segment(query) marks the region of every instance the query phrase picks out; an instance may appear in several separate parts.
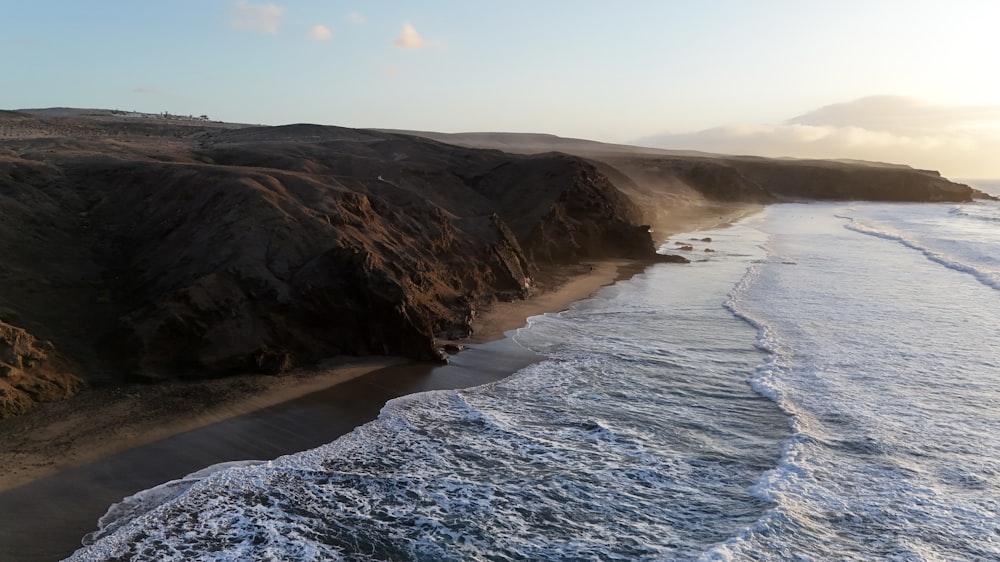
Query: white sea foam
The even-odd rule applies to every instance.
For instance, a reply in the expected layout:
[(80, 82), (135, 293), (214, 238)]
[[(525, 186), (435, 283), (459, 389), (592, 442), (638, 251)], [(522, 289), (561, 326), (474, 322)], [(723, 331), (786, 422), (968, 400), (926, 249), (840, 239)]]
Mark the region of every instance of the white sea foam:
[(983, 221), (987, 223), (996, 223), (1000, 222), (1000, 205), (993, 203), (980, 203), (976, 204), (968, 204), (954, 207), (949, 210), (949, 214), (954, 217), (967, 218), (972, 220)]
[(182, 495), (197, 483), (212, 475), (225, 470), (262, 464), (267, 461), (245, 460), (220, 463), (199, 470), (180, 479), (170, 481), (149, 489), (138, 492), (111, 506), (98, 522), (98, 530), (87, 534), (82, 540), (82, 545), (90, 545), (139, 517)]
[[(633, 279), (634, 293), (616, 285), (562, 314), (535, 317), (517, 339), (550, 358), (498, 383), (468, 390), (431, 392), (389, 401), (377, 420), (322, 448), (168, 487), (170, 499), (131, 517), (76, 554), (77, 561), (118, 556), (178, 560), (192, 557), (223, 560), (273, 557), (371, 560), (394, 559), (462, 560), (495, 557), (516, 560), (590, 559), (625, 560), (691, 557), (755, 519), (767, 506), (745, 491), (774, 461), (784, 418), (767, 401), (754, 396), (743, 382), (761, 356), (752, 346), (752, 332), (718, 306), (731, 281), (721, 274), (712, 289), (675, 266), (664, 266)], [(740, 273), (747, 257), (692, 265)], [(717, 254), (726, 255), (723, 241)]]
[[(951, 243), (954, 255), (973, 255), (979, 236), (963, 239), (965, 225), (943, 222), (946, 206), (898, 207), (858, 205), (846, 210), (835, 205), (778, 207), (772, 211), (778, 232), (770, 260), (760, 266), (731, 294), (730, 306), (758, 327), (761, 346), (773, 353), (754, 378), (793, 418), (794, 435), (785, 443), (780, 464), (761, 478), (751, 491), (777, 506), (758, 522), (703, 555), (705, 560), (782, 559), (808, 557), (851, 560), (890, 559), (995, 559), (1000, 551), (988, 538), (1000, 517), (1000, 444), (988, 432), (1000, 433), (1000, 419), (988, 405), (1000, 397), (996, 365), (978, 319), (1000, 318), (1000, 310), (992, 293), (956, 279), (951, 270), (982, 273), (932, 250), (926, 239)], [(836, 234), (837, 223), (823, 217), (845, 218), (845, 211), (851, 215), (847, 231), (869, 235), (860, 239)], [(872, 225), (868, 217), (886, 218), (888, 214), (907, 234)], [(811, 221), (798, 222), (807, 211)], [(787, 259), (798, 264), (784, 268)]]
[(835, 216), (849, 214), (867, 227), (940, 252), (939, 240), (960, 245), (966, 239), (948, 235), (948, 206), (834, 205), (779, 205), (741, 226), (711, 234), (716, 251), (707, 262), (656, 266), (629, 282), (610, 287), (565, 312), (536, 317), (516, 335), (519, 342), (548, 358), (503, 381), (463, 391), (438, 391), (389, 401), (378, 419), (331, 444), (262, 464), (215, 472), (180, 491), (167, 487), (157, 500), (75, 555), (74, 560), (128, 559), (537, 560), (998, 559), (1000, 551), (993, 540), (1000, 515), (1000, 359), (988, 328), (1000, 320), (1000, 305), (991, 289), (928, 260), (893, 236), (858, 235)]
[(972, 275), (980, 282), (994, 289), (1000, 290), (1000, 272), (987, 270), (980, 266), (961, 261), (956, 258), (934, 250), (902, 234), (879, 229), (849, 216), (837, 215), (838, 217), (850, 221), (843, 226), (848, 229), (863, 234), (897, 242), (909, 248), (919, 251), (928, 259), (953, 270)]

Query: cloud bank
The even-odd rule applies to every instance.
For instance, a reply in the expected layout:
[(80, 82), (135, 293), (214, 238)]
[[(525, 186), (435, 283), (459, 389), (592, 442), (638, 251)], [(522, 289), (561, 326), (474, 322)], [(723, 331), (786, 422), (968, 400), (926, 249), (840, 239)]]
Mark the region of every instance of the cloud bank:
[(929, 104), (913, 98), (894, 96), (874, 96), (819, 108), (778, 124), (741, 124), (718, 127), (691, 133), (655, 135), (638, 140), (634, 144), (675, 149), (690, 149), (729, 154), (810, 158), (857, 159), (907, 164), (914, 167), (936, 169), (951, 177), (1000, 177), (1000, 164), (995, 155), (1000, 153), (1000, 106), (954, 106)]
[(844, 127), (855, 126), (873, 130), (891, 131), (900, 134), (918, 134), (943, 130), (993, 128), (1000, 127), (1000, 106), (956, 106), (927, 104), (916, 99), (898, 96), (872, 96), (846, 103), (833, 104), (799, 116), (787, 121), (791, 124)]
[(233, 8), (231, 24), (234, 28), (256, 30), (268, 34), (277, 33), (284, 12), (283, 8), (270, 3), (261, 5), (250, 4), (247, 0), (238, 0)]

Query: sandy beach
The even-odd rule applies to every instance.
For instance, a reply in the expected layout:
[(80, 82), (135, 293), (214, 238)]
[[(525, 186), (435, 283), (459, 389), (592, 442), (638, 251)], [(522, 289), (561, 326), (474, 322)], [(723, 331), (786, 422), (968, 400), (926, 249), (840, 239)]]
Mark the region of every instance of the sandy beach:
[[(283, 376), (243, 375), (225, 379), (107, 388), (91, 388), (70, 400), (40, 405), (27, 414), (4, 422), (0, 434), (0, 492), (124, 451), (291, 401), (391, 367), (419, 372), (438, 367), (394, 357), (339, 357), (311, 370), (297, 370)], [(528, 300), (497, 304), (474, 321), (474, 336), (461, 343), (473, 346), (450, 359), (451, 364), (459, 364), (483, 350), (471, 351), (476, 346), (502, 339), (505, 332), (521, 327), (529, 316), (565, 309), (570, 303), (585, 298), (601, 287), (642, 270), (646, 264), (627, 260), (612, 260), (582, 265), (565, 270), (555, 289)]]
[(477, 320), (475, 338), (446, 365), (411, 362), (395, 358), (365, 358), (307, 373), (301, 370), (279, 378), (256, 375), (223, 380), (135, 387), (119, 390), (93, 389), (70, 401), (45, 405), (5, 425), (0, 437), (0, 486), (0, 552), (5, 560), (55, 560), (70, 554), (110, 505), (130, 494), (217, 463), (245, 459), (267, 459), (311, 448), (331, 441), (375, 417), (388, 399), (421, 391), (475, 386), (501, 379), (537, 360), (538, 356), (504, 337), (502, 332), (522, 326), (529, 316), (560, 310), (623, 276), (643, 270), (643, 266), (627, 260), (587, 264), (582, 275), (573, 276), (558, 288), (532, 300), (500, 304)]
[[(642, 272), (648, 264), (629, 260), (607, 260), (567, 268), (548, 282), (549, 289), (528, 300), (498, 303), (475, 320), (473, 337), (461, 343), (468, 346), (445, 365), (418, 363), (396, 358), (337, 358), (311, 371), (296, 371), (280, 377), (249, 375), (226, 379), (141, 386), (90, 389), (72, 400), (42, 405), (26, 415), (5, 422), (0, 431), (0, 552), (5, 560), (54, 560), (71, 553), (109, 505), (128, 495), (216, 463), (247, 459), (268, 459), (325, 444), (374, 418), (387, 400), (417, 391), (471, 387), (499, 380), (538, 360), (539, 356), (517, 345), (508, 335), (534, 315), (560, 311), (609, 284)], [(691, 214), (674, 231), (691, 231), (716, 227), (754, 211), (742, 206), (719, 216), (719, 209)]]
[[(508, 338), (470, 347), (447, 365), (403, 362), (371, 371), (369, 366), (350, 371), (355, 376), (324, 389), (228, 418), (215, 423), (105, 455), (87, 464), (66, 468), (0, 494), (0, 552), (4, 561), (59, 560), (79, 547), (82, 536), (96, 529), (97, 520), (112, 504), (133, 493), (178, 478), (212, 464), (236, 460), (273, 458), (325, 444), (375, 418), (387, 399), (428, 390), (468, 387), (499, 380), (538, 359)], [(272, 402), (291, 393), (287, 388), (265, 393), (260, 403)], [(235, 407), (215, 409), (219, 416), (235, 411)], [(158, 432), (165, 433), (172, 428), (165, 424)], [(173, 429), (186, 424), (174, 422)]]

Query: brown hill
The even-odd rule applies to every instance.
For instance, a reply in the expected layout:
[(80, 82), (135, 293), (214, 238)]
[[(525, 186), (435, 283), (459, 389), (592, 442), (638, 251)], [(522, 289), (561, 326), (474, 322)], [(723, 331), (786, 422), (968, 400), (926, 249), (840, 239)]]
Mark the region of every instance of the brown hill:
[[(308, 125), (227, 129), (205, 124), (124, 119), (23, 117), (0, 117), (0, 203), (6, 217), (0, 228), (0, 313), (11, 328), (47, 342), (47, 353), (63, 366), (50, 391), (30, 393), (23, 383), (16, 407), (0, 408), (0, 414), (20, 411), (28, 401), (56, 398), (72, 393), (80, 384), (76, 374), (91, 383), (126, 378), (202, 377), (249, 370), (276, 372), (338, 354), (392, 354), (427, 360), (440, 358), (434, 336), (461, 337), (478, 310), (492, 302), (526, 297), (551, 266), (599, 257), (657, 258), (647, 227), (639, 226), (639, 212), (591, 162), (561, 154), (526, 156), (463, 148), (403, 135)], [(31, 378), (23, 368), (16, 375), (23, 382)]]

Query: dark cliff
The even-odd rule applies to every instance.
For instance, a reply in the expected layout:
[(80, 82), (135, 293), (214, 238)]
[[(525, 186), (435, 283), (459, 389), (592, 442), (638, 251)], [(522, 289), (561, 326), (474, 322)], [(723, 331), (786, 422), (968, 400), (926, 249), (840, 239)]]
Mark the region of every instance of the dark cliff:
[[(150, 128), (148, 123), (22, 118), (7, 129), (33, 127), (43, 133), (16, 136), (0, 144), (0, 206), (6, 219), (0, 227), (0, 313), (13, 343), (0, 376), (0, 393), (13, 399), (0, 404), (0, 415), (21, 411), (33, 400), (59, 399), (76, 391), (81, 377), (90, 381), (127, 378), (202, 377), (244, 371), (278, 372), (334, 355), (395, 354), (423, 360), (439, 359), (435, 336), (462, 337), (478, 309), (496, 300), (528, 297), (546, 267), (600, 257), (656, 258), (648, 228), (638, 224), (639, 212), (591, 162), (561, 154), (526, 156), (463, 148), (403, 135), (306, 125), (229, 130), (181, 123)], [(44, 363), (44, 377), (32, 376), (30, 367)]]
[(838, 162), (812, 161), (778, 161), (748, 158), (730, 161), (730, 165), (780, 199), (854, 200), (910, 202), (967, 202), (987, 195), (966, 185), (953, 182), (942, 177), (936, 172), (903, 167), (849, 164)]
[(725, 202), (771, 203), (786, 200), (855, 200), (913, 202), (965, 202), (990, 196), (971, 187), (945, 179), (936, 172), (903, 167), (852, 164), (830, 161), (786, 160), (755, 158), (728, 158), (636, 156), (592, 156), (594, 159), (605, 163), (646, 186), (647, 194), (676, 191), (678, 185), (691, 190), (710, 200)]

